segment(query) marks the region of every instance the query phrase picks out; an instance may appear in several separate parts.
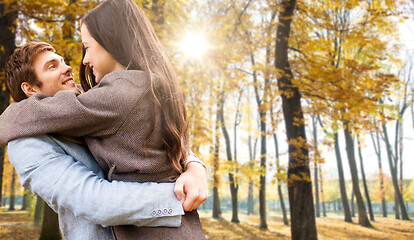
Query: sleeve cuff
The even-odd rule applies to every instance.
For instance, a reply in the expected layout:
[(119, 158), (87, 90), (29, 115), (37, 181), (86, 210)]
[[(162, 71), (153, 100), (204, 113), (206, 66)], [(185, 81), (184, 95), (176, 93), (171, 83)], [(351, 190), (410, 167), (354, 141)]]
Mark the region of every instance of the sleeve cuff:
[(187, 165), (191, 162), (196, 162), (202, 165), (205, 169), (207, 172), (207, 167), (204, 162), (197, 157), (191, 150), (190, 153), (184, 162), (184, 171), (188, 170), (187, 169)]

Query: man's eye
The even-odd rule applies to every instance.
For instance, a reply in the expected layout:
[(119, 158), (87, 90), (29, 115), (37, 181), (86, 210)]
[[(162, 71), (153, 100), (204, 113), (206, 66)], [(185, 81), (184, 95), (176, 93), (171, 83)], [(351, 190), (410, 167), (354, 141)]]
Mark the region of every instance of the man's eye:
[(49, 65), (48, 69), (52, 69), (56, 67), (55, 64), (50, 64), (52, 65)]

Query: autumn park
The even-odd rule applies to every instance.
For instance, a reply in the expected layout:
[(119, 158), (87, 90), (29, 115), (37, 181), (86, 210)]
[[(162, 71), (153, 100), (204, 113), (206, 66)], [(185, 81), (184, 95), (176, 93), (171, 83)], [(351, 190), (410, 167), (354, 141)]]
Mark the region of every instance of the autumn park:
[[(198, 209), (203, 230), (207, 239), (414, 239), (414, 130), (414, 0), (221, 0), (135, 0), (149, 18), (176, 72), (184, 98), (189, 123), (190, 149), (207, 164), (209, 193), (208, 198)], [(74, 78), (78, 81), (82, 53), (80, 18), (103, 0), (0, 0), (0, 113), (13, 102), (6, 87), (4, 70), (7, 60), (14, 50), (30, 40), (49, 42), (73, 69)], [(39, 197), (22, 187), (17, 174), (10, 162), (6, 148), (0, 148), (0, 239), (61, 239), (57, 214)]]

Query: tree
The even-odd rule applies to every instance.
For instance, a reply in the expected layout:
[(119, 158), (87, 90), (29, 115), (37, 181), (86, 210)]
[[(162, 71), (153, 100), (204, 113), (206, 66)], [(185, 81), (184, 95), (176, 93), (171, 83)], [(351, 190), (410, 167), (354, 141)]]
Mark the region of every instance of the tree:
[[(353, 142), (353, 136), (361, 132), (371, 129), (370, 117), (379, 113), (381, 106), (377, 100), (388, 94), (398, 86), (399, 80), (389, 71), (383, 68), (384, 61), (395, 62), (386, 39), (391, 38), (396, 31), (395, 23), (392, 19), (392, 16), (398, 17), (397, 5), (400, 1), (325, 1), (307, 1), (298, 3), (301, 20), (294, 25), (294, 37), (292, 41), (292, 64), (296, 70), (295, 86), (300, 86), (301, 93), (323, 117), (328, 119), (333, 129), (344, 128), (348, 158), (351, 169), (355, 196), (360, 210), (359, 215), (367, 214), (363, 209), (363, 200), (358, 189), (357, 172)], [(359, 224), (369, 226), (366, 216), (359, 216)], [(384, 120), (387, 116), (381, 116)]]
[(373, 133), (371, 133), (371, 136), (375, 152), (377, 156), (378, 161), (379, 175), (379, 191), (382, 207), (382, 211), (383, 217), (387, 217), (387, 206), (385, 197), (384, 186), (384, 175), (382, 165), (381, 149), (380, 145), (379, 130), (380, 129), (376, 128), (375, 133), (376, 138), (374, 139)]
[[(248, 168), (249, 172), (253, 172), (254, 170), (256, 154), (257, 144), (258, 140), (256, 137), (253, 144), (253, 142), (250, 129), (249, 130), (248, 143), (249, 157)], [(254, 183), (252, 174), (248, 174), (247, 177), (249, 181), (248, 182), (248, 206), (247, 213), (248, 215), (253, 214), (254, 214), (254, 200), (253, 191)]]
[(15, 209), (15, 196), (16, 198), (15, 192), (16, 178), (16, 174), (13, 168), (12, 173), (11, 184), (10, 188), (10, 192), (9, 199), (10, 197), (9, 211), (14, 211)]
[(320, 181), (320, 185), (322, 201), (322, 209), (323, 215), (324, 217), (328, 216), (326, 214), (325, 201), (324, 188), (324, 184), (322, 171), (322, 167), (320, 167), (319, 170)]
[(316, 217), (320, 217), (320, 207), (319, 188), (319, 180), (318, 176), (320, 167), (318, 169), (319, 164), (319, 160), (320, 156), (318, 148), (317, 131), (316, 123), (317, 119), (318, 118), (314, 115), (316, 114), (311, 114), (312, 123), (313, 131), (313, 148), (314, 154), (313, 158), (314, 166), (314, 180), (313, 180), (315, 188), (315, 198), (316, 204), (315, 202), (316, 210)]
[(277, 116), (274, 115), (273, 108), (272, 107), (270, 115), (272, 124), (273, 132), (273, 136), (275, 147), (276, 167), (276, 178), (277, 182), (278, 194), (282, 210), (283, 218), (284, 225), (289, 225), (289, 221), (288, 221), (284, 199), (282, 191), (282, 179), (286, 179), (286, 175), (285, 171), (283, 171), (281, 166), (280, 163), (280, 157), (278, 140), (276, 132), (276, 127), (278, 124)]
[[(235, 176), (234, 171), (232, 166), (230, 170), (229, 168), (229, 173), (230, 189), (232, 201), (232, 217), (231, 221), (236, 223), (240, 223), (238, 216), (238, 195), (237, 197), (238, 189), (237, 176)], [(226, 147), (227, 159), (229, 162), (233, 162), (233, 157), (232, 157), (230, 137), (225, 124), (224, 113), (225, 95), (223, 91), (220, 98), (219, 116), (219, 120), (223, 134), (225, 139)], [(234, 134), (236, 134), (236, 129), (238, 118), (238, 109), (237, 109), (234, 127)], [(241, 93), (238, 103), (239, 106), (240, 101)], [(238, 160), (234, 159), (236, 165)], [(235, 159), (237, 154), (234, 154)], [(235, 145), (235, 151), (237, 149)]]
[[(337, 161), (338, 171), (339, 181), (341, 196), (342, 206), (343, 204), (345, 222), (349, 222), (352, 223), (352, 217), (351, 212), (349, 208), (349, 205), (346, 191), (344, 175), (343, 168), (342, 159), (339, 146), (338, 134), (337, 131), (334, 135), (335, 153)], [(352, 203), (352, 209), (353, 207), (353, 201)]]
[(366, 199), (368, 207), (370, 218), (371, 221), (374, 221), (374, 216), (371, 202), (368, 189), (367, 182), (366, 178), (365, 173), (362, 154), (360, 138), (357, 134), (358, 153), (360, 161), (360, 165), (362, 178), (364, 189)]
[[(412, 65), (409, 59), (408, 63), (399, 74), (399, 76), (402, 81), (402, 95), (400, 95), (394, 100), (392, 104), (394, 109), (397, 113), (395, 119), (395, 138), (394, 151), (392, 148), (388, 134), (387, 123), (383, 123), (382, 127), (383, 135), (384, 142), (385, 142), (389, 165), (390, 163), (394, 166), (391, 168), (390, 166), (391, 175), (393, 182), (395, 194), (395, 213), (396, 219), (399, 219), (399, 210), (401, 210), (402, 219), (407, 220), (409, 219), (407, 211), (404, 203), (402, 183), (403, 179), (403, 157), (402, 159), (403, 151), (403, 125), (402, 123), (405, 112), (409, 106), (409, 92), (408, 88), (410, 84), (411, 80)], [(400, 173), (400, 177), (398, 180), (398, 170)], [(381, 98), (380, 103), (385, 102)], [(382, 112), (386, 111), (383, 107)]]
[[(389, 165), (391, 176), (392, 181), (395, 193), (395, 197), (396, 201), (395, 202), (401, 210), (402, 218), (404, 220), (409, 220), (408, 214), (405, 206), (399, 186), (397, 174), (397, 170), (395, 166), (395, 162), (392, 151), (390, 143), (386, 126), (383, 124), (382, 128), (384, 136), (384, 140), (386, 145), (386, 149), (388, 158)], [(397, 205), (396, 207), (396, 212), (397, 210)]]
[[(4, 68), (6, 63), (6, 59), (12, 54), (16, 46), (15, 41), (16, 20), (18, 15), (16, 10), (14, 8), (15, 2), (12, 1), (8, 4), (0, 1), (0, 115), (6, 108), (10, 102), (10, 97), (5, 85), (4, 78)], [(3, 170), (5, 155), (5, 148), (0, 147), (0, 196), (2, 196), (3, 180)], [(1, 198), (0, 203), (1, 205)]]
[[(325, 133), (333, 138), (334, 141), (335, 157), (336, 155), (338, 174), (339, 185), (341, 196), (341, 200), (343, 208), (344, 214), (344, 221), (352, 223), (352, 216), (348, 201), (346, 190), (344, 174), (342, 160), (339, 143), (338, 133), (337, 130), (337, 126), (333, 125), (334, 134), (328, 134), (327, 130), (325, 128), (324, 131)], [(318, 119), (320, 124), (323, 129), (324, 125), (321, 119), (320, 115), (318, 115)]]
[[(273, 73), (270, 68), (271, 64), (271, 59), (273, 55), (271, 49), (273, 44), (271, 40), (272, 38), (272, 30), (275, 25), (276, 11), (275, 13), (270, 6), (262, 10), (268, 13), (271, 17), (263, 17), (261, 20), (261, 24), (257, 27), (258, 29), (244, 27), (243, 30), (242, 35), (247, 43), (247, 47), (246, 51), (250, 59), (252, 69), (252, 73), (251, 75), (253, 79), (252, 85), (254, 90), (254, 97), (256, 101), (259, 118), (261, 138), (260, 141), (260, 166), (259, 201), (260, 222), (259, 227), (261, 229), (267, 229), (266, 204), (266, 185), (267, 163), (267, 116), (269, 109), (270, 100), (271, 78), (273, 77)], [(258, 49), (265, 51), (263, 62), (257, 60), (261, 60), (261, 56), (256, 55), (260, 53)], [(245, 11), (251, 2), (249, 0), (243, 9)], [(253, 19), (249, 19), (250, 23), (254, 26)], [(261, 35), (256, 36), (258, 31)], [(260, 9), (260, 5), (255, 7)], [(261, 37), (265, 37), (263, 42)]]
[(215, 140), (213, 154), (213, 206), (212, 217), (216, 219), (220, 217), (221, 213), (220, 204), (219, 191), (218, 191), (220, 184), (220, 179), (218, 171), (219, 171), (219, 148), (220, 144), (219, 129), (219, 117), (220, 119), (219, 112), (219, 105), (217, 108), (216, 122), (215, 133)]
[[(259, 125), (257, 118), (249, 117), (247, 120), (247, 125), (248, 137), (247, 142), (248, 146), (249, 156), (248, 166), (241, 169), (246, 169), (245, 174), (244, 174), (248, 180), (248, 204), (247, 215), (254, 214), (254, 190), (255, 182), (257, 182), (255, 177), (257, 176), (256, 165), (257, 146), (258, 140), (257, 132), (255, 128), (253, 128), (253, 122), (255, 122)], [(246, 108), (246, 116), (253, 116), (254, 112), (251, 102), (251, 97), (248, 100), (248, 105)], [(247, 90), (247, 95), (250, 96), (250, 87)]]
[(35, 225), (40, 225), (40, 223), (42, 215), (43, 210), (44, 202), (38, 195), (36, 198), (35, 210), (34, 214), (34, 218), (33, 220)]
[(21, 210), (27, 210), (30, 204), (31, 197), (32, 195), (30, 191), (31, 190), (25, 189), (24, 192), (22, 204)]
[(278, 72), (277, 76), (279, 89), (281, 92), (283, 111), (287, 136), (289, 147), (288, 186), (289, 198), (291, 213), (291, 233), (292, 239), (317, 239), (317, 235), (314, 210), (313, 206), (312, 187), (310, 179), (310, 174), (308, 158), (308, 150), (306, 144), (306, 139), (304, 123), (304, 119), (301, 106), (301, 96), (298, 88), (292, 84), (293, 75), (290, 66), (288, 58), (288, 43), (292, 20), (296, 4), (296, 0), (282, 0), (277, 30), (275, 54), (275, 67)]
[(42, 227), (40, 235), (39, 240), (58, 240), (62, 239), (62, 238), (59, 227), (58, 219), (58, 215), (46, 204), (44, 204), (43, 219)]
[[(257, 114), (259, 115), (260, 147), (259, 196), (259, 205), (260, 219), (259, 228), (263, 229), (267, 229), (266, 209), (266, 185), (267, 163), (267, 114), (269, 110), (270, 100), (271, 81), (274, 77), (274, 72), (271, 67), (271, 60), (273, 57), (273, 44), (272, 36), (275, 34), (271, 31), (275, 25), (275, 21), (276, 13), (272, 7), (262, 2), (254, 2), (250, 0), (241, 2), (229, 1), (230, 6), (223, 11), (228, 15), (233, 16), (230, 21), (235, 23), (231, 27), (231, 33), (227, 33), (240, 41), (240, 49), (233, 49), (233, 46), (228, 46), (230, 51), (239, 53), (242, 57), (234, 53), (235, 59), (227, 59), (234, 62), (228, 66), (233, 69), (241, 72), (251, 77), (252, 81), (249, 85), (253, 88), (254, 96), (249, 96), (255, 99), (257, 107)], [(258, 13), (261, 16), (258, 22), (254, 18)]]
[(351, 131), (349, 129), (349, 123), (345, 122), (344, 125), (345, 129), (344, 130), (345, 139), (346, 143), (346, 149), (351, 173), (352, 181), (353, 192), (355, 196), (357, 202), (358, 214), (358, 222), (361, 226), (368, 227), (372, 227), (367, 215), (359, 186), (358, 173), (355, 156), (354, 141)]

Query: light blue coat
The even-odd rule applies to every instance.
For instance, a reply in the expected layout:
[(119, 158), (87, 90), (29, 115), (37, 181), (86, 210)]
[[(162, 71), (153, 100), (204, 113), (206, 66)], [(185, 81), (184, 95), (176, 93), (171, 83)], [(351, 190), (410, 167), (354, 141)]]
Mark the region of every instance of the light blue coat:
[(9, 142), (8, 147), (9, 159), (16, 170), (22, 185), (41, 197), (51, 208), (59, 214), (59, 223), (64, 239), (68, 240), (89, 239), (113, 239), (110, 230), (107, 226), (122, 225), (179, 227), (181, 223), (181, 217), (184, 213), (181, 202), (176, 198), (173, 191), (174, 183), (135, 183), (114, 181), (110, 182), (104, 179), (104, 173), (85, 146), (62, 140), (46, 135), (24, 138)]

